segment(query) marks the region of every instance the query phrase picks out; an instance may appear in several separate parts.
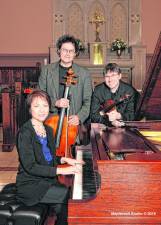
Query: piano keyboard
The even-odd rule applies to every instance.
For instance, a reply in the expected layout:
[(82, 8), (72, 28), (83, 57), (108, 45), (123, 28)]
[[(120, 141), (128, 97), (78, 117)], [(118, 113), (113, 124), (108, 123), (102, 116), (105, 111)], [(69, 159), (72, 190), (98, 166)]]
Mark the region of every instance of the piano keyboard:
[(82, 160), (85, 161), (85, 165), (78, 165), (81, 172), (82, 173), (76, 174), (75, 173), (73, 187), (73, 192), (72, 199), (77, 199), (77, 200), (81, 199), (85, 199), (89, 198), (95, 194), (97, 190), (99, 185), (97, 173), (94, 172), (93, 168), (93, 164), (92, 151), (88, 149), (84, 150), (78, 149), (76, 152), (76, 159)]
[[(80, 171), (80, 173), (76, 174), (75, 173), (74, 179), (73, 190), (73, 194), (72, 199), (82, 199), (82, 167), (84, 167), (80, 164), (77, 165), (77, 166)], [(82, 150), (77, 150), (77, 154), (76, 159), (78, 160), (82, 160)]]

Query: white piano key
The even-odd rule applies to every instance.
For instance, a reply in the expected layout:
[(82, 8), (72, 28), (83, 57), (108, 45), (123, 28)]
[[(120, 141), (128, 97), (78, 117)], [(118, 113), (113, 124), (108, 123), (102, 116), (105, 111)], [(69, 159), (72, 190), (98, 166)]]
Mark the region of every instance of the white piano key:
[[(72, 199), (82, 199), (83, 197), (83, 192), (82, 181), (83, 177), (82, 179), (82, 173), (83, 169), (82, 168), (82, 164), (78, 164), (77, 166), (80, 172), (80, 173), (74, 175), (74, 179), (73, 190), (73, 194)], [(82, 150), (77, 150), (76, 155), (77, 153), (76, 158), (78, 160), (82, 160)]]

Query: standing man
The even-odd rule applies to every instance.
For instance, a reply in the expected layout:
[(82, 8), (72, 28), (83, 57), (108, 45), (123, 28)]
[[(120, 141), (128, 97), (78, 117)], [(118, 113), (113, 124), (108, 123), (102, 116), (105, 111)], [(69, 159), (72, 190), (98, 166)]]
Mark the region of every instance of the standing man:
[[(73, 36), (68, 35), (64, 35), (58, 39), (56, 46), (57, 48), (57, 52), (60, 58), (61, 59), (57, 62), (44, 66), (42, 69), (38, 84), (40, 89), (47, 92), (50, 97), (52, 102), (51, 109), (51, 113), (55, 114), (59, 114), (61, 108), (67, 108), (70, 104), (69, 119), (68, 123), (71, 125), (77, 125), (81, 123), (84, 123), (89, 116), (91, 99), (92, 91), (92, 85), (91, 78), (89, 74), (88, 70), (78, 65), (73, 62), (75, 56), (79, 54), (79, 48), (78, 44), (76, 40)], [(66, 74), (69, 68), (72, 68), (77, 78), (76, 79), (77, 83), (70, 87), (69, 99), (65, 99), (64, 96), (65, 85), (61, 83), (63, 81)]]
[[(133, 120), (134, 120), (135, 113), (135, 109), (138, 96), (138, 92), (130, 85), (122, 81), (121, 80), (121, 70), (117, 64), (115, 63), (110, 63), (105, 66), (103, 73), (105, 81), (97, 86), (96, 86), (92, 97), (91, 110), (90, 117), (91, 115), (91, 122), (102, 123), (106, 125), (112, 125), (116, 127), (120, 127), (123, 125), (122, 121)], [(110, 109), (110, 105), (116, 106), (111, 108), (113, 109)]]

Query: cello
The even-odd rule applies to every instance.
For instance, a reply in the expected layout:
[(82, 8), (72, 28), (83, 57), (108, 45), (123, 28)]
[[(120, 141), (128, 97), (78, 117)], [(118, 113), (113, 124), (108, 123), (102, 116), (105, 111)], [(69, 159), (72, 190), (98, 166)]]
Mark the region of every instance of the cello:
[[(51, 117), (48, 118), (45, 122), (45, 124), (50, 125), (48, 126), (52, 127), (55, 138), (56, 154), (57, 156), (68, 157), (72, 157), (71, 148), (71, 147), (75, 142), (78, 132), (78, 126), (74, 125), (68, 125), (68, 115), (65, 115), (66, 109), (67, 108), (61, 108), (60, 115), (55, 115)], [(67, 72), (66, 77), (65, 75), (66, 80), (65, 85), (64, 97), (62, 97), (67, 99), (69, 95), (69, 91), (72, 84), (74, 85), (76, 84), (76, 80), (73, 79), (76, 78), (76, 77), (73, 70), (70, 68)]]

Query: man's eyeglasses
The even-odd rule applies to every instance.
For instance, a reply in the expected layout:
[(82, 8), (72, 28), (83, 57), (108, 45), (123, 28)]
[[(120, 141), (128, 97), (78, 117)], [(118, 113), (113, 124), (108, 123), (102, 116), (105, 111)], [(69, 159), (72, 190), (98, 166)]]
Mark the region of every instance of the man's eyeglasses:
[(68, 49), (63, 48), (59, 50), (61, 51), (61, 52), (65, 54), (70, 53), (68, 54), (72, 54), (71, 55), (75, 53), (75, 50), (73, 49), (68, 50)]
[(112, 79), (119, 75), (120, 74), (114, 74), (112, 75), (108, 76), (110, 75), (105, 75), (105, 78), (110, 79)]

